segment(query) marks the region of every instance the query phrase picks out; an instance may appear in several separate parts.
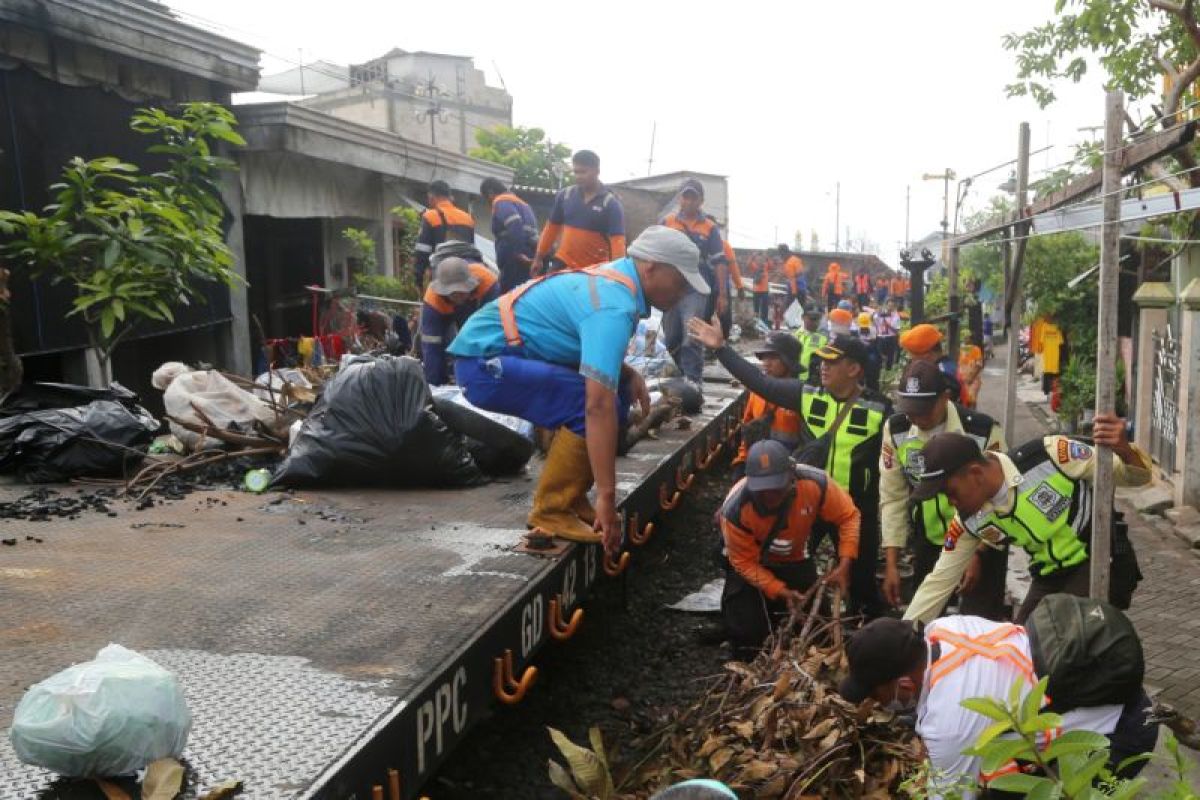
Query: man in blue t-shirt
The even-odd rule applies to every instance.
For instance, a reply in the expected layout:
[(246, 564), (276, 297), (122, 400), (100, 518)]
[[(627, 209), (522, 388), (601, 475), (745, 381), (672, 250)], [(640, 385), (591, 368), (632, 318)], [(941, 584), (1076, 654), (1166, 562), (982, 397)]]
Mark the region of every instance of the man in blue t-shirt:
[[(622, 531), (616, 512), (616, 451), (631, 400), (636, 399), (648, 413), (650, 401), (643, 378), (624, 364), (624, 356), (639, 319), (648, 316), (651, 306), (667, 311), (691, 290), (705, 294), (710, 290), (699, 269), (699, 251), (685, 234), (660, 226), (651, 226), (628, 248), (628, 257), (580, 270), (559, 272), (525, 284), (483, 307), (468, 320), (448, 350), (456, 356), (456, 378), (470, 403), (487, 410), (519, 417), (556, 432), (538, 484), (528, 525), (573, 541), (602, 542), (611, 553), (620, 547)], [(594, 480), (597, 488), (597, 504), (593, 509), (586, 495)]]

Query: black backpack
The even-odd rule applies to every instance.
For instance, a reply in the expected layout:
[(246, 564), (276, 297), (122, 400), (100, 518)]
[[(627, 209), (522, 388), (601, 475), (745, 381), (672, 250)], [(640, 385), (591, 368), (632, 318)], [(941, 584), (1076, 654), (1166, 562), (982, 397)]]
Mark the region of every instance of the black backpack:
[(1036, 675), (1048, 679), (1047, 692), (1050, 710), (1060, 713), (1076, 708), (1128, 703), (1142, 691), (1145, 664), (1141, 642), (1132, 623), (1125, 614), (1107, 602), (1060, 593), (1045, 596), (1025, 623)]

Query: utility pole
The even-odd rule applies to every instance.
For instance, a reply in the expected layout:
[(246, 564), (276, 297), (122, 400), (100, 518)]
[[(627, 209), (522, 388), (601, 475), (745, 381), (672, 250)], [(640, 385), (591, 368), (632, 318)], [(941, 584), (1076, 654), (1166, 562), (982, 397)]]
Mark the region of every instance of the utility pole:
[(906, 186), (906, 204), (905, 227), (905, 233), (903, 249), (907, 250), (911, 247), (910, 228), (911, 194), (911, 185)]
[(657, 124), (655, 120), (652, 125), (652, 133), (649, 152), (647, 171), (647, 176), (652, 175), (652, 169), (654, 161), (654, 153), (656, 137), (656, 130)]
[(942, 235), (942, 246), (941, 257), (944, 261), (948, 260), (949, 218), (948, 193), (949, 182), (956, 179), (956, 173), (951, 168), (947, 168), (941, 173), (922, 175), (923, 180), (939, 180), (944, 182), (943, 201), (943, 217), (941, 221)]
[(834, 252), (840, 251), (840, 180), (836, 185), (835, 214), (835, 243)]
[[(1102, 177), (1103, 219), (1099, 276), (1099, 307), (1097, 331), (1096, 415), (1115, 411), (1115, 386), (1117, 351), (1117, 330), (1120, 230), (1122, 135), (1124, 107), (1124, 92), (1117, 90), (1107, 92), (1106, 104), (1103, 173)], [(1090, 552), (1090, 596), (1107, 601), (1109, 596), (1114, 480), (1111, 448), (1097, 445), (1095, 455), (1094, 495)]]
[(445, 107), (442, 105), (441, 98), (444, 94), (437, 85), (432, 71), (430, 71), (426, 80), (417, 85), (415, 94), (429, 98), (428, 105), (424, 108), (415, 112), (415, 116), (419, 121), (428, 118), (430, 126), (431, 145), (437, 147), (436, 130), (436, 123), (440, 121), (444, 123), (447, 118)]
[[(1023, 260), (1028, 227), (1017, 224), (1010, 229), (1012, 236), (1006, 235), (1005, 253), (1013, 260), (1005, 262), (1006, 278), (1004, 298), (1006, 311), (1004, 323), (1008, 357), (1007, 367), (1003, 424), (1010, 450), (1017, 446), (1015, 413), (1016, 407), (1016, 386), (1019, 369), (1019, 351), (1020, 321), (1022, 308), (1019, 261)], [(1026, 207), (1030, 164), (1030, 125), (1023, 121), (1019, 128), (1018, 158), (1016, 180), (1015, 207), (1016, 219), (1020, 220)], [(1009, 244), (1010, 239), (1018, 239), (1014, 247)]]

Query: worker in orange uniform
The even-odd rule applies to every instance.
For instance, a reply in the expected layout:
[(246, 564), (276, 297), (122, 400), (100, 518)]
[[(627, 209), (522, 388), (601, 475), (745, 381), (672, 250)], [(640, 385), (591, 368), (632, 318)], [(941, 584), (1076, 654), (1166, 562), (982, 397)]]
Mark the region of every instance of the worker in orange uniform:
[[(725, 292), (728, 298), (724, 305), (724, 313), (718, 312), (718, 318), (727, 337), (732, 327), (733, 313), (733, 301), (735, 296), (740, 297), (744, 295), (743, 279), (736, 256), (732, 247), (727, 238), (722, 241), (728, 272), (728, 278)], [(717, 309), (721, 308), (720, 302)]]
[(786, 259), (783, 266), (784, 274), (788, 284), (790, 295), (790, 299), (794, 299), (800, 306), (802, 311), (805, 306), (805, 296), (807, 292), (807, 280), (803, 262), (798, 255), (792, 253), (786, 244), (779, 244), (780, 257)]
[(721, 605), (726, 630), (740, 656), (759, 648), (771, 629), (774, 619), (798, 609), (804, 593), (818, 581), (816, 567), (808, 555), (807, 541), (815, 523), (822, 521), (838, 528), (838, 562), (823, 579), (847, 592), (851, 567), (858, 554), (860, 514), (847, 492), (818, 468), (793, 464), (786, 447), (777, 441), (766, 440), (755, 443), (747, 452), (746, 476), (733, 485), (718, 514), (727, 566)]
[(903, 310), (906, 297), (905, 279), (901, 273), (897, 272), (892, 277), (889, 282), (889, 299), (896, 301), (897, 310)]
[(486, 303), (500, 296), (499, 276), (481, 261), (476, 250), (472, 262), (457, 256), (446, 257), (439, 251), (434, 254), (434, 277), (424, 295), (421, 314), (421, 342), (423, 367), (426, 381), (431, 387), (447, 383), (446, 349), (453, 338), (453, 333), (463, 325), (471, 315)]
[(531, 272), (533, 276), (563, 268), (579, 269), (620, 259), (625, 256), (626, 249), (624, 212), (620, 200), (599, 180), (600, 158), (592, 151), (582, 150), (575, 153), (572, 159), (575, 185), (558, 192), (547, 224), (541, 234)]
[(752, 282), (753, 302), (755, 315), (765, 326), (768, 322), (769, 302), (769, 261), (765, 254), (752, 254), (749, 262), (748, 271)]
[[(768, 439), (784, 444), (790, 453), (800, 444), (801, 420), (796, 410), (779, 407), (752, 393), (747, 402), (742, 419), (742, 442), (738, 453), (732, 462), (735, 479), (743, 478), (747, 453), (751, 445), (759, 440)], [(797, 377), (800, 367), (801, 343), (797, 338), (782, 331), (774, 331), (768, 334), (763, 345), (754, 352), (765, 374), (774, 378)]]
[(870, 301), (871, 279), (869, 273), (864, 269), (860, 268), (854, 276), (854, 289), (859, 308), (869, 307)]
[(423, 287), (431, 255), (438, 246), (448, 241), (474, 243), (475, 225), (472, 215), (453, 204), (449, 185), (444, 180), (435, 180), (429, 185), (427, 193), (427, 210), (421, 214), (421, 223), (415, 248), (415, 279), (418, 287)]
[(510, 192), (502, 182), (495, 178), (487, 178), (481, 183), (480, 194), (492, 209), (492, 229), (495, 245), (497, 263), (501, 277), (501, 292), (506, 292), (529, 279), (529, 273), (538, 240), (537, 221), (531, 208), (525, 201)]
[(837, 261), (831, 263), (824, 277), (822, 288), (822, 293), (825, 299), (826, 309), (831, 310), (837, 307), (846, 290), (846, 274)]
[(721, 232), (714, 219), (703, 212), (704, 186), (698, 179), (686, 179), (681, 185), (677, 198), (679, 210), (666, 215), (660, 222), (662, 226), (682, 232), (696, 245), (700, 252), (700, 270), (711, 290), (706, 294), (692, 292), (662, 317), (663, 341), (686, 380), (703, 390), (704, 348), (685, 334), (687, 321), (695, 316), (707, 320), (726, 311), (728, 306), (728, 271)]

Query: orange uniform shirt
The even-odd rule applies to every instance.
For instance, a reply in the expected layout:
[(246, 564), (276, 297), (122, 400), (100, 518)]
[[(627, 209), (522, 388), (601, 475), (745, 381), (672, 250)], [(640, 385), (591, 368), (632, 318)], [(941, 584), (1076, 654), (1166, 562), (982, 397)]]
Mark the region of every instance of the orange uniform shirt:
[(784, 272), (788, 282), (790, 290), (794, 295), (797, 291), (797, 280), (804, 270), (803, 262), (797, 255), (791, 255), (784, 264)]
[[(799, 444), (802, 420), (796, 411), (780, 407), (767, 401), (759, 395), (751, 394), (747, 401), (742, 420), (743, 423), (749, 423), (771, 415), (770, 438), (780, 442), (793, 449)], [(737, 464), (744, 462), (749, 448), (748, 443), (742, 442), (738, 453), (732, 463)]]
[[(498, 281), (498, 276), (485, 265), (478, 263), (469, 264), (469, 270), (478, 280), (478, 284), (471, 294), (471, 298), (478, 303), (483, 299)], [(423, 302), (443, 314), (451, 314), (455, 312), (455, 306), (444, 297), (433, 291), (431, 286), (424, 291)]]
[[(720, 511), (720, 525), (730, 563), (742, 578), (759, 589), (769, 598), (776, 599), (788, 587), (767, 568), (771, 565), (801, 562), (807, 558), (807, 541), (818, 518), (834, 525), (838, 528), (839, 556), (854, 558), (858, 556), (860, 514), (847, 492), (821, 471), (811, 467), (797, 467), (796, 493), (788, 510), (787, 522), (768, 546), (766, 540), (775, 524), (775, 515), (761, 515), (756, 509), (744, 478), (732, 487)], [(824, 502), (820, 499), (824, 482)]]
[(729, 274), (732, 281), (732, 289), (737, 290), (745, 288), (743, 284), (743, 279), (735, 253), (731, 245), (727, 239), (723, 239), (723, 247), (729, 270)]

